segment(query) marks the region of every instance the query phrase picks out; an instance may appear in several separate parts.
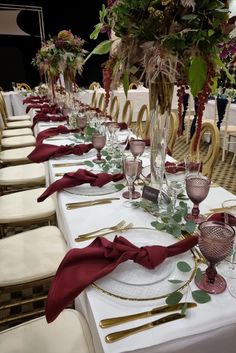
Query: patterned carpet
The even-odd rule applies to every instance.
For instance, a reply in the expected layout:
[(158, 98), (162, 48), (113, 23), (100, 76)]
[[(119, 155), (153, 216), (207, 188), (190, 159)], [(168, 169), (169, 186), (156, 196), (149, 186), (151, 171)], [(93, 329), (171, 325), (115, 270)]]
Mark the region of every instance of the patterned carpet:
[[(233, 153), (229, 151), (227, 155), (224, 162), (221, 160), (222, 156), (222, 152), (221, 149), (217, 161), (214, 167), (212, 179), (213, 182), (218, 184), (226, 189), (236, 195), (236, 162), (231, 167), (231, 161), (233, 157)], [(183, 160), (186, 155), (188, 155), (189, 148), (189, 144), (186, 144), (184, 135), (176, 140), (176, 141), (173, 153), (174, 158), (179, 161)], [(201, 153), (207, 152), (208, 144), (202, 144)]]

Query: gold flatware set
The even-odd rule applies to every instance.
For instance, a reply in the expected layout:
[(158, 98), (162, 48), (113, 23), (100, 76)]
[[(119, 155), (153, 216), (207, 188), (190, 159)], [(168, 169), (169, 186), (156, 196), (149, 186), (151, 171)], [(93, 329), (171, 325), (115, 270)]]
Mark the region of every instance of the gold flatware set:
[(62, 163), (55, 163), (51, 165), (54, 167), (62, 167), (73, 166), (84, 165), (84, 162), (66, 162)]
[[(107, 328), (116, 325), (122, 324), (134, 320), (144, 318), (161, 313), (164, 313), (179, 310), (187, 309), (196, 307), (198, 305), (195, 303), (181, 303), (173, 305), (167, 305), (155, 308), (149, 311), (137, 313), (138, 314), (126, 315), (128, 316), (110, 318), (101, 320), (99, 324), (101, 328)], [(138, 326), (123, 330), (111, 333), (105, 336), (105, 340), (107, 343), (111, 343), (127, 337), (134, 334), (153, 328), (156, 326), (186, 317), (186, 316), (183, 312), (170, 314), (154, 321)]]
[(114, 200), (118, 200), (121, 198), (102, 198), (104, 199), (99, 199), (88, 201), (77, 202), (67, 203), (66, 205), (66, 209), (69, 210), (85, 207), (88, 207), (98, 205), (111, 203)]

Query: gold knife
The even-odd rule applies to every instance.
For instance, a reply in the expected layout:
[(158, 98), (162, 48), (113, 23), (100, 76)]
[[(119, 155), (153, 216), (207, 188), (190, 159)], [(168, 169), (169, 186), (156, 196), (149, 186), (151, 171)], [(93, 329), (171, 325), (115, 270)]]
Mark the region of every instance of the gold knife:
[(78, 206), (89, 203), (93, 202), (104, 201), (109, 201), (118, 200), (121, 198), (101, 198), (103, 199), (90, 200), (86, 201), (78, 202), (67, 203), (66, 206)]
[(66, 163), (56, 163), (51, 165), (54, 167), (62, 167), (73, 166), (84, 165), (84, 162), (66, 162), (68, 163), (64, 162)]
[(185, 315), (180, 313), (174, 313), (176, 314), (171, 314), (166, 316), (159, 319), (143, 325), (135, 327), (125, 330), (119, 331), (112, 333), (109, 334), (105, 336), (105, 340), (107, 343), (111, 343), (116, 341), (127, 337), (133, 334), (141, 332), (155, 327), (156, 326), (172, 321), (180, 319), (185, 317)]
[(184, 303), (180, 303), (173, 305), (166, 305), (154, 308), (152, 310), (129, 315), (118, 317), (104, 319), (100, 321), (99, 326), (102, 328), (106, 328), (125, 323), (134, 320), (148, 317), (161, 313), (165, 313), (177, 310), (182, 310), (186, 305), (186, 308), (193, 308), (197, 306), (197, 304), (192, 302), (188, 302)]
[(91, 202), (84, 203), (80, 205), (72, 205), (66, 206), (66, 209), (69, 210), (80, 208), (93, 206), (98, 205), (109, 204), (113, 202), (109, 200), (106, 201), (97, 201), (99, 202), (93, 201), (89, 201)]

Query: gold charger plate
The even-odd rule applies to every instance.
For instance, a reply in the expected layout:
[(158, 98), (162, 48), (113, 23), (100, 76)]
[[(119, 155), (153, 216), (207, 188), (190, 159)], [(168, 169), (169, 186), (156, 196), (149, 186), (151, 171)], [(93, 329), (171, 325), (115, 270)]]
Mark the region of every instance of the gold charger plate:
[[(93, 286), (98, 290), (113, 297), (125, 300), (138, 301), (143, 301), (154, 300), (164, 298), (176, 291), (184, 289), (193, 279), (196, 269), (197, 264), (193, 257), (191, 252), (187, 250), (187, 252), (168, 258), (161, 264), (152, 270), (146, 268), (129, 260), (119, 265), (116, 269), (106, 276), (93, 283)], [(172, 235), (149, 228), (136, 227), (118, 233), (115, 232), (107, 236), (110, 240), (114, 239), (115, 235), (120, 235), (124, 237), (135, 245), (139, 247), (147, 245), (160, 245), (167, 246), (179, 241), (172, 236)], [(191, 269), (189, 272), (183, 272), (178, 269), (177, 264), (180, 261), (185, 261), (190, 265)], [(173, 283), (168, 280), (179, 280), (182, 282)]]

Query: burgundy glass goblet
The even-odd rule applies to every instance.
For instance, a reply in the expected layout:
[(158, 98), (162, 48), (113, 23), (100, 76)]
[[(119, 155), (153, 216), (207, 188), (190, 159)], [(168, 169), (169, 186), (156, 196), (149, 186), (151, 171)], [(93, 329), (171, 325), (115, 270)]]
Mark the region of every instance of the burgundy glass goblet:
[(200, 289), (209, 293), (216, 294), (222, 293), (226, 288), (226, 282), (224, 278), (216, 272), (216, 264), (226, 258), (232, 250), (234, 241), (234, 229), (230, 226), (222, 222), (212, 221), (204, 221), (199, 226), (200, 235), (199, 233), (199, 247), (202, 253), (205, 257), (209, 263), (207, 268), (201, 280), (194, 279), (196, 284)]
[(204, 221), (205, 217), (202, 215), (200, 215), (199, 205), (207, 196), (209, 191), (210, 185), (210, 179), (204, 176), (200, 175), (190, 175), (186, 177), (186, 191), (188, 196), (193, 203), (192, 213), (185, 216), (186, 221), (192, 221), (198, 224)]
[(83, 115), (81, 116), (77, 116), (76, 119), (76, 124), (79, 129), (80, 127), (81, 133), (83, 136), (84, 134), (84, 130), (87, 124), (87, 116)]
[(97, 151), (97, 158), (93, 159), (93, 162), (98, 163), (102, 163), (106, 162), (106, 160), (101, 158), (101, 151), (105, 145), (106, 143), (106, 136), (101, 134), (94, 134), (92, 138), (92, 143), (94, 147)]
[(135, 159), (136, 157), (137, 159), (137, 157), (142, 155), (145, 149), (145, 141), (138, 139), (134, 139), (129, 142), (130, 150), (131, 152)]
[[(135, 189), (134, 182), (132, 185), (132, 199), (136, 199), (140, 198), (141, 195), (140, 192), (136, 191)], [(137, 173), (136, 177), (134, 181), (138, 179), (141, 174), (142, 170), (142, 161), (138, 159), (137, 162), (138, 162), (138, 166)], [(131, 198), (130, 197), (129, 191), (125, 191), (127, 192), (124, 192), (122, 196), (127, 199)]]
[(138, 159), (134, 159), (130, 157), (127, 157), (123, 159), (123, 168), (124, 174), (128, 184), (128, 191), (125, 192), (121, 195), (125, 198), (130, 199), (124, 203), (124, 206), (128, 207), (132, 207), (132, 199), (136, 199), (141, 196), (139, 192), (134, 191), (134, 189), (133, 185), (138, 173), (138, 169), (140, 164)]

